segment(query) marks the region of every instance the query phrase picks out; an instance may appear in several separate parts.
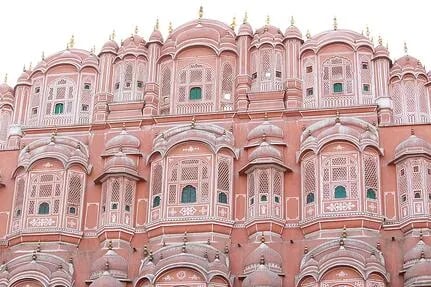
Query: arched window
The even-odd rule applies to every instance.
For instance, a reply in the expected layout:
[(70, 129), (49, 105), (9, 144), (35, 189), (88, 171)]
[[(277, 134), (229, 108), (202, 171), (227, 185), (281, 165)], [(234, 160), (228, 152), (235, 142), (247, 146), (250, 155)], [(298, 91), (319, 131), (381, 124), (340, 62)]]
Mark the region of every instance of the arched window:
[(44, 202), (40, 204), (38, 210), (38, 214), (49, 214), (49, 204), (46, 202)]
[(268, 201), (267, 195), (261, 195), (260, 200), (261, 202), (265, 202)]
[(334, 194), (334, 198), (345, 198), (347, 197), (346, 190), (344, 186), (337, 186), (335, 189)]
[(367, 190), (367, 198), (370, 199), (376, 199), (376, 193), (374, 189), (370, 188)]
[(153, 198), (153, 202), (152, 207), (154, 208), (160, 206), (160, 202), (161, 200), (160, 196), (156, 196)]
[(334, 83), (333, 86), (333, 92), (336, 93), (342, 93), (343, 91), (343, 87), (342, 83)]
[(194, 87), (190, 89), (189, 95), (189, 99), (192, 100), (201, 100), (202, 98), (202, 88), (200, 87)]
[(227, 204), (227, 197), (226, 193), (222, 192), (220, 192), (218, 196), (218, 202), (221, 203)]
[(307, 193), (306, 202), (307, 204), (312, 203), (313, 203), (315, 198), (314, 197), (314, 193), (312, 192), (308, 194)]
[(188, 185), (183, 188), (181, 198), (181, 203), (192, 203), (196, 202), (196, 188), (190, 185)]

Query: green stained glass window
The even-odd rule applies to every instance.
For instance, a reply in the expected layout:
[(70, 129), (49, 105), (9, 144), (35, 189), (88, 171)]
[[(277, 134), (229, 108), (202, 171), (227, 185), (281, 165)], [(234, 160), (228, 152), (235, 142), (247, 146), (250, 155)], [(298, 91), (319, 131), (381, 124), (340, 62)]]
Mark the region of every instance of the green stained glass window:
[(62, 103), (59, 103), (55, 104), (54, 110), (54, 114), (58, 115), (59, 114), (63, 114), (64, 110), (64, 104)]
[(198, 100), (202, 99), (202, 89), (199, 87), (194, 87), (190, 89), (189, 95), (189, 99), (192, 100)]
[(343, 92), (343, 87), (342, 83), (334, 83), (333, 86), (333, 92), (335, 93), (339, 93)]
[(335, 189), (334, 193), (334, 197), (337, 198), (346, 198), (347, 196), (345, 187), (341, 186), (337, 186)]
[(181, 198), (181, 203), (192, 203), (196, 202), (196, 188), (190, 185), (188, 185), (183, 188)]

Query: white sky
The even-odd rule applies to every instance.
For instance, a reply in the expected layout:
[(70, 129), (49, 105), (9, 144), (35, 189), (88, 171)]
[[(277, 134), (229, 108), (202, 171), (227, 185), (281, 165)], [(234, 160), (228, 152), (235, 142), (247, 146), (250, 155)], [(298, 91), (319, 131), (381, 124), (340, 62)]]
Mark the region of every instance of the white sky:
[(337, 16), (339, 29), (351, 29), (360, 33), (368, 25), (377, 45), (378, 35), (382, 35), (384, 43), (388, 40), (392, 59), (404, 55), (403, 42), (407, 42), (409, 54), (418, 58), (429, 69), (431, 65), (431, 38), (427, 29), (430, 15), (430, 6), (427, 0), (394, 1), (382, 0), (361, 0), (357, 1), (343, 0), (263, 0), (257, 1), (235, 0), (156, 0), (152, 1), (138, 0), (97, 1), (87, 0), (5, 0), (0, 2), (0, 79), (2, 83), (5, 73), (9, 74), (9, 84), (14, 85), (24, 66), (32, 62), (33, 67), (40, 61), (42, 50), (46, 56), (64, 49), (72, 34), (75, 34), (75, 48), (90, 49), (95, 44), (97, 53), (114, 28), (117, 42), (130, 36), (137, 24), (140, 33), (147, 41), (155, 23), (156, 17), (160, 17), (160, 29), (166, 39), (169, 20), (173, 22), (174, 28), (186, 22), (197, 18), (199, 6), (204, 6), (204, 18), (216, 19), (230, 24), (234, 15), (238, 25), (242, 22), (244, 11), (248, 11), (248, 18), (254, 30), (264, 25), (267, 14), (271, 17), (271, 24), (279, 27), (283, 32), (290, 24), (290, 17), (294, 16), (296, 26), (302, 31), (304, 38), (308, 28), (312, 35), (333, 28), (333, 17)]

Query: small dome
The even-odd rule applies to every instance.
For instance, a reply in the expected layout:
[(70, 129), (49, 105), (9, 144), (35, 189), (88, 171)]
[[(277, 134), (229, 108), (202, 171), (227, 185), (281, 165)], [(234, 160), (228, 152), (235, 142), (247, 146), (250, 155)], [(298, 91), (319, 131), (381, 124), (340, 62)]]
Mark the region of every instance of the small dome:
[(260, 139), (263, 137), (271, 138), (272, 137), (279, 138), (283, 138), (283, 132), (281, 128), (273, 124), (269, 121), (266, 120), (261, 124), (257, 126), (251, 130), (250, 131), (247, 136), (248, 141), (255, 139)]
[(244, 23), (240, 25), (239, 28), (237, 36), (251, 36), (253, 35), (253, 31), (252, 26), (248, 23)]
[(257, 270), (252, 273), (245, 278), (243, 282), (243, 286), (252, 287), (281, 287), (282, 285), (282, 281), (280, 277), (275, 273), (271, 271), (263, 264), (261, 264), (257, 269)]
[(260, 35), (266, 33), (268, 33), (272, 35), (283, 36), (283, 34), (279, 28), (272, 25), (266, 25), (256, 30), (255, 34), (259, 34)]
[(120, 151), (120, 152), (117, 153), (106, 162), (105, 167), (105, 172), (124, 172), (129, 173), (136, 174), (137, 170), (137, 166), (135, 162), (130, 158), (126, 155)]
[(374, 52), (375, 58), (381, 57), (384, 57), (389, 58), (389, 52), (387, 48), (380, 44), (375, 48), (375, 54)]
[(295, 26), (293, 25), (291, 25), (286, 29), (285, 34), (285, 39), (295, 38), (301, 40), (302, 42), (302, 34), (300, 30)]
[(123, 149), (127, 148), (134, 149), (138, 149), (140, 145), (140, 142), (138, 138), (130, 134), (128, 134), (126, 130), (123, 130), (119, 135), (115, 136), (106, 142), (105, 149), (105, 150), (118, 149), (122, 148)]
[(427, 277), (430, 275), (431, 265), (431, 261), (429, 261), (423, 260), (409, 268), (404, 275), (404, 279), (405, 281), (416, 278), (424, 276), (428, 276)]
[(89, 286), (92, 287), (122, 287), (125, 285), (123, 284), (115, 278), (111, 276), (111, 275), (109, 272), (105, 271), (99, 278), (92, 282)]
[[(105, 274), (107, 269), (109, 269), (108, 275), (112, 275), (118, 278), (127, 278), (128, 268), (128, 263), (122, 256), (118, 255), (115, 251), (110, 249), (106, 254), (96, 260), (92, 265), (91, 269), (92, 273), (90, 279), (94, 279), (100, 276), (100, 274), (103, 274), (99, 279)], [(102, 286), (101, 284), (96, 286)], [(93, 282), (94, 283), (97, 281)]]
[(423, 66), (421, 62), (416, 58), (412, 56), (408, 55), (404, 55), (404, 56), (396, 60), (395, 59), (394, 65), (398, 65), (402, 67), (410, 67), (414, 68), (419, 67), (423, 68)]
[(125, 54), (129, 53), (134, 54), (141, 54), (146, 53), (146, 43), (144, 39), (140, 36), (135, 34), (129, 37), (125, 40), (123, 41), (121, 46), (118, 51), (119, 54)]
[(31, 84), (29, 80), (29, 76), (30, 78), (31, 71), (27, 70), (24, 69), (24, 70), (18, 78), (17, 81), (17, 85), (22, 84), (26, 84), (30, 85)]
[(116, 41), (112, 40), (108, 40), (103, 46), (99, 54), (106, 53), (112, 53), (116, 54), (119, 48), (119, 47)]
[(0, 95), (5, 95), (10, 94), (8, 95), (13, 95), (14, 91), (13, 88), (6, 83), (2, 83), (1, 85), (0, 83)]
[(404, 258), (404, 263), (411, 262), (409, 261), (419, 260), (422, 256), (426, 259), (431, 259), (431, 246), (427, 245), (423, 240), (420, 240), (415, 246), (407, 252), (405, 253)]
[(249, 157), (249, 161), (272, 158), (277, 160), (282, 161), (282, 156), (280, 151), (275, 147), (269, 144), (268, 142), (264, 141), (253, 151), (250, 153)]
[(424, 140), (425, 139), (420, 138), (413, 134), (405, 140), (398, 145), (395, 149), (395, 158), (397, 159), (401, 157), (401, 156), (417, 154), (426, 154), (431, 155), (431, 144)]
[(247, 266), (259, 264), (263, 256), (265, 258), (265, 262), (268, 264), (278, 266), (276, 267), (281, 267), (282, 263), (282, 259), (279, 253), (273, 249), (263, 242), (260, 245), (246, 257), (244, 266), (247, 270)]
[(373, 264), (375, 263), (380, 265), (380, 263), (378, 259), (377, 258), (374, 253), (371, 253), (369, 257), (367, 257), (366, 262), (366, 264)]
[(163, 37), (161, 33), (158, 29), (155, 29), (150, 36), (148, 43), (159, 42), (159, 43), (163, 43)]

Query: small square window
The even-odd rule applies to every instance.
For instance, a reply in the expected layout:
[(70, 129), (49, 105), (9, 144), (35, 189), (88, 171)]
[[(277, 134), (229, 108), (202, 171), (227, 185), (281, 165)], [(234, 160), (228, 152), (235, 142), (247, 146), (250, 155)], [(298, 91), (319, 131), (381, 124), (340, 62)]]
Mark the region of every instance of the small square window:
[(368, 84), (363, 84), (363, 91), (365, 92), (369, 92), (370, 90), (370, 85)]
[(275, 203), (280, 203), (280, 198), (277, 196), (275, 196), (274, 199)]
[(343, 84), (341, 83), (334, 83), (333, 86), (333, 92), (336, 93), (342, 93), (343, 91)]
[(141, 81), (137, 81), (137, 87), (139, 88), (143, 88), (143, 82)]
[(252, 74), (252, 79), (256, 79), (257, 77), (257, 72), (256, 72)]
[(403, 176), (405, 175), (405, 173), (404, 169), (401, 169), (400, 171), (400, 175)]
[(260, 197), (260, 201), (263, 202), (267, 202), (268, 200), (268, 199), (267, 195), (261, 195)]
[(306, 91), (306, 95), (308, 96), (312, 96), (313, 94), (313, 88), (308, 88)]
[(54, 107), (54, 114), (56, 115), (63, 114), (64, 112), (64, 103), (56, 103)]
[(85, 104), (82, 104), (81, 109), (81, 111), (88, 111), (89, 109), (89, 105)]
[(431, 169), (429, 167), (427, 170), (428, 175), (431, 175)]
[(119, 85), (121, 85), (117, 82), (116, 84), (115, 82), (115, 90), (118, 90), (119, 89)]
[(406, 202), (407, 198), (405, 194), (401, 196), (401, 200), (402, 202)]
[(91, 88), (91, 83), (84, 83), (84, 90), (90, 90)]
[(38, 109), (39, 108), (35, 107), (33, 108), (32, 109), (32, 115), (36, 115), (38, 113)]
[(313, 69), (313, 67), (311, 66), (307, 66), (306, 69), (306, 73), (312, 73)]
[(276, 71), (276, 76), (277, 78), (281, 78), (282, 74), (281, 71)]
[(74, 207), (69, 207), (69, 211), (68, 209), (69, 213), (70, 214), (76, 214), (76, 208)]
[(368, 69), (368, 62), (362, 62), (362, 69)]
[(35, 87), (35, 93), (39, 93), (40, 91), (40, 87)]
[(254, 198), (251, 198), (250, 201), (250, 205), (253, 205), (254, 203)]
[(419, 172), (419, 166), (413, 166), (413, 172)]
[(125, 205), (125, 210), (126, 212), (130, 212), (130, 205)]
[(428, 194), (429, 200), (431, 200), (431, 193)]
[(131, 87), (131, 83), (130, 82), (126, 82), (125, 85), (126, 88), (130, 88)]
[(421, 191), (414, 191), (414, 198), (416, 199), (420, 199), (421, 197)]
[(112, 211), (113, 210), (117, 210), (118, 208), (118, 204), (117, 203), (113, 203), (111, 206)]

